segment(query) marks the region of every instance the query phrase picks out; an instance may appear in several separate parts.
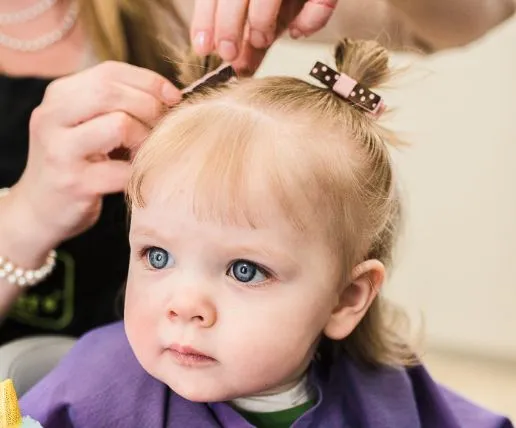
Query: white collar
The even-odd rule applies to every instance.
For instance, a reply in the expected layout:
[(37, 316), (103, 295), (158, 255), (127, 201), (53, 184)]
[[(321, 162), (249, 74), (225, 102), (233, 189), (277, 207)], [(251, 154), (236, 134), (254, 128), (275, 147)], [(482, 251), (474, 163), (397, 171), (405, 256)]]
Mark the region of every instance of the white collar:
[(274, 395), (256, 396), (245, 397), (232, 400), (232, 404), (239, 409), (249, 412), (258, 413), (263, 413), (280, 411), (296, 407), (306, 403), (315, 397), (315, 392), (309, 385), (306, 374), (298, 383), (288, 390)]

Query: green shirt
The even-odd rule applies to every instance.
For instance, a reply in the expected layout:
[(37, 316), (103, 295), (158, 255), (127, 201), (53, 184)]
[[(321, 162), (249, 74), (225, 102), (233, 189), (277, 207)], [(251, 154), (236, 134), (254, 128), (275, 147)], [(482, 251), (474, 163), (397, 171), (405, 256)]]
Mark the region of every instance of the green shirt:
[(259, 428), (288, 428), (301, 416), (312, 407), (315, 403), (313, 400), (293, 408), (280, 411), (260, 413), (249, 412), (239, 409), (236, 410), (249, 422)]

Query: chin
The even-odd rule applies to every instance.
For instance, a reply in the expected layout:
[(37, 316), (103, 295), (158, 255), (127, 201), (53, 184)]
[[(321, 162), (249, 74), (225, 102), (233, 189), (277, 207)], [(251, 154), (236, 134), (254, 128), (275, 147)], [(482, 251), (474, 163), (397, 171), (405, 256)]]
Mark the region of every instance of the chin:
[(210, 385), (205, 384), (203, 389), (203, 384), (196, 383), (195, 385), (189, 384), (183, 384), (164, 382), (169, 386), (172, 391), (187, 400), (194, 402), (203, 402), (207, 403), (212, 402), (219, 402), (228, 401), (238, 397), (238, 394), (232, 394), (226, 391), (221, 390), (220, 385), (214, 388)]

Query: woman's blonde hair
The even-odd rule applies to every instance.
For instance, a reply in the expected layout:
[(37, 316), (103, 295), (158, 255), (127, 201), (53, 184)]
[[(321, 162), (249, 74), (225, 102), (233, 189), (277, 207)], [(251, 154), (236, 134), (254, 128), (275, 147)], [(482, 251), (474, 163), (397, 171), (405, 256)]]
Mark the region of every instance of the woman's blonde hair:
[[(259, 222), (256, 206), (264, 203), (253, 196), (252, 187), (259, 179), (265, 185), (294, 226), (302, 230), (309, 229), (315, 221), (326, 226), (325, 230), (342, 262), (346, 279), (356, 264), (367, 259), (378, 259), (387, 266), (391, 265), (394, 246), (401, 223), (401, 203), (387, 145), (399, 144), (396, 136), (366, 114), (332, 91), (290, 77), (268, 77), (259, 79), (246, 79), (221, 87), (204, 90), (190, 96), (171, 112), (154, 131), (135, 158), (133, 174), (127, 192), (130, 206), (145, 206), (143, 187), (147, 175), (178, 167), (185, 158), (195, 156), (196, 183), (194, 207), (195, 215), (215, 217), (224, 222), (245, 218), (252, 226)], [(405, 365), (414, 361), (412, 351), (399, 330), (403, 315), (380, 295), (355, 330), (339, 344), (358, 361), (371, 364)], [(387, 81), (390, 75), (387, 51), (374, 41), (357, 41), (345, 40), (336, 47), (336, 68), (372, 89)], [(186, 86), (199, 77), (200, 65), (191, 59), (182, 64), (181, 79)]]
[(80, 14), (89, 38), (92, 43), (95, 56), (100, 61), (110, 60), (127, 62), (139, 66), (153, 70), (177, 83), (177, 70), (172, 61), (177, 50), (185, 52), (189, 45), (188, 28), (174, 4), (172, 0), (80, 0)]

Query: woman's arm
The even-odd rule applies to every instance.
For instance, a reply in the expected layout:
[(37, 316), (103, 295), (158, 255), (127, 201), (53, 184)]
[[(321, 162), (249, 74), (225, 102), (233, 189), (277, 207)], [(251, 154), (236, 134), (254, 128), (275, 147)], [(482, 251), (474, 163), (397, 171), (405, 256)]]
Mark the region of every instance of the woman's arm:
[(313, 36), (309, 40), (329, 42), (344, 36), (355, 38), (375, 38), (393, 49), (421, 49), (430, 52), (451, 47), (464, 45), (481, 37), (487, 32), (514, 14), (516, 7), (516, 0), (340, 0), (335, 14), (327, 27)]
[(394, 14), (399, 13), (400, 20), (404, 20), (415, 34), (436, 50), (466, 44), (481, 37), (487, 32), (514, 14), (516, 6), (515, 0), (389, 0)]
[[(0, 199), (0, 255), (22, 269), (37, 269), (44, 264), (50, 250), (62, 242), (80, 234), (94, 225), (100, 216), (104, 195), (124, 191), (130, 172), (130, 162), (109, 155), (113, 150), (122, 147), (134, 153), (146, 137), (150, 128), (160, 119), (164, 106), (173, 106), (181, 97), (180, 91), (163, 77), (149, 70), (118, 62), (105, 62), (92, 68), (53, 81), (46, 90), (43, 102), (32, 113), (29, 128), (29, 153), (27, 165), (20, 179), (7, 195)], [(0, 319), (5, 316), (9, 308), (20, 293), (20, 287), (9, 284), (5, 278), (0, 278)], [(70, 94), (74, 94), (74, 102), (70, 102)]]
[[(29, 210), (24, 207), (14, 188), (11, 193), (0, 198), (0, 257), (7, 257), (18, 265), (28, 269), (36, 269), (43, 265), (48, 254), (55, 243), (39, 225), (36, 219), (31, 218)], [(0, 278), (0, 323), (7, 314), (8, 310), (22, 291), (22, 287), (10, 284), (6, 278)]]

